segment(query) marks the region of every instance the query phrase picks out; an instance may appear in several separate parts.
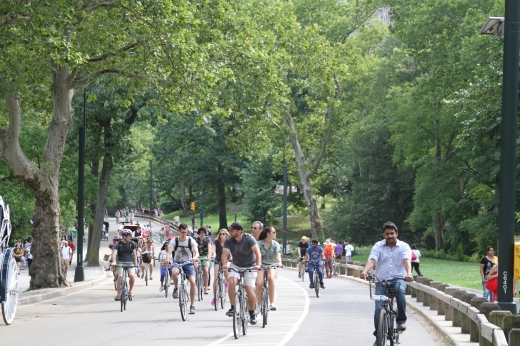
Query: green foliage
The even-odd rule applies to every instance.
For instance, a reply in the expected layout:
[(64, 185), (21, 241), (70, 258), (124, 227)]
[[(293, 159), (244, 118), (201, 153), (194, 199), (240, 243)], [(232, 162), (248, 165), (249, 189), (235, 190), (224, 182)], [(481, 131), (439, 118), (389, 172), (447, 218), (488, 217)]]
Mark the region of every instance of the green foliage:
[(281, 215), (282, 194), (275, 194), (275, 189), (278, 182), (273, 180), (273, 158), (270, 154), (269, 156), (247, 163), (241, 175), (242, 187), (244, 194), (243, 202), (245, 205), (245, 215), (246, 219), (252, 222), (256, 220), (261, 220), (267, 224), (272, 224), (276, 217)]

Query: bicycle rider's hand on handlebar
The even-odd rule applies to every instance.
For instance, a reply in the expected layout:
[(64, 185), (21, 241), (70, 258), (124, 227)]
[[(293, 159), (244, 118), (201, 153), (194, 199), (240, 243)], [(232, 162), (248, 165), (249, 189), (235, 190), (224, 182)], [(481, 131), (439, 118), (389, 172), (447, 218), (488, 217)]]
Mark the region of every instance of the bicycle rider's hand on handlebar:
[(360, 278), (366, 280), (368, 277), (368, 273), (364, 272), (363, 271), (360, 275)]
[(261, 266), (259, 265), (254, 265), (252, 268), (252, 270), (257, 271), (259, 270)]
[(410, 272), (410, 274), (407, 274), (406, 278), (405, 276), (405, 281), (407, 282), (411, 282), (415, 280), (413, 280), (413, 276)]

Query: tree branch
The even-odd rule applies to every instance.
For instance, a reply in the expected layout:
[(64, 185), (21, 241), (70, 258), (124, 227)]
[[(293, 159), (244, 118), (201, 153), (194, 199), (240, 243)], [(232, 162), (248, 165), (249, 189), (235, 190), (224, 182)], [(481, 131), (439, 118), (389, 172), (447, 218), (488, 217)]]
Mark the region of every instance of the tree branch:
[(321, 149), (319, 154), (316, 159), (314, 167), (307, 175), (310, 178), (317, 173), (320, 164), (324, 156), (327, 144), (330, 139), (331, 134), (332, 130), (332, 123), (333, 105), (333, 101), (331, 101), (328, 106), (327, 112), (328, 120), (327, 128), (327, 132), (323, 141)]
[(81, 89), (85, 87), (89, 84), (94, 80), (104, 75), (109, 74), (115, 74), (138, 80), (149, 80), (148, 76), (129, 73), (124, 72), (119, 69), (113, 68), (106, 68), (90, 73), (87, 77), (73, 81), (72, 85), (74, 89)]
[(104, 61), (111, 57), (112, 57), (118, 54), (129, 50), (141, 44), (140, 42), (136, 42), (129, 44), (126, 46), (120, 48), (113, 52), (107, 53), (93, 58), (87, 59), (87, 62), (91, 63)]
[(107, 1), (90, 5), (85, 8), (78, 13), (81, 13), (75, 16), (77, 20), (75, 24), (73, 25), (76, 27), (80, 25), (86, 18), (88, 13), (89, 13), (101, 8), (112, 7), (118, 6), (118, 2), (119, 1), (116, 0), (112, 1)]

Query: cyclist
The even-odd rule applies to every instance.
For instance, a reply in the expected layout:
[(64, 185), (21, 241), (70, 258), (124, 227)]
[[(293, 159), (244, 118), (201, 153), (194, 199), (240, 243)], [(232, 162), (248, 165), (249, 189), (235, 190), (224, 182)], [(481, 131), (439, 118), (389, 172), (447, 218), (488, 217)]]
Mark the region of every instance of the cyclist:
[(160, 231), (159, 229), (159, 233), (160, 241), (162, 242), (164, 239), (165, 235), (165, 231), (164, 227), (161, 227)]
[(172, 275), (172, 269), (170, 263), (169, 265), (170, 260), (169, 260), (167, 248), (168, 248), (169, 242), (165, 242), (161, 248), (159, 255), (160, 267), (160, 287), (159, 292), (163, 292), (163, 285), (166, 272), (167, 269), (168, 271), (171, 279)]
[(155, 251), (153, 243), (153, 241), (150, 236), (143, 245), (142, 249), (141, 250), (141, 276), (142, 280), (144, 278), (145, 270), (145, 266), (149, 266), (150, 280), (154, 279), (153, 278), (152, 276), (153, 270), (152, 260), (155, 256), (154, 251)]
[[(396, 321), (399, 331), (406, 331), (406, 300), (405, 296), (406, 282), (414, 281), (411, 270), (411, 250), (408, 244), (397, 239), (398, 233), (398, 229), (394, 223), (390, 222), (386, 222), (382, 227), (384, 240), (375, 243), (371, 251), (364, 269), (361, 274), (361, 279), (366, 279), (369, 271), (377, 264), (375, 275), (378, 279), (387, 281), (394, 280), (393, 289), (398, 293), (396, 298), (397, 302), (397, 312)], [(380, 301), (375, 301), (374, 327), (375, 326), (374, 337), (377, 333), (378, 318), (384, 302)], [(376, 282), (375, 295), (382, 295), (382, 283)]]
[[(216, 282), (218, 275), (220, 266), (222, 262), (221, 261), (223, 247), (226, 240), (229, 236), (229, 233), (227, 229), (223, 228), (219, 232), (213, 244), (209, 258), (215, 258), (214, 268), (213, 283), (213, 288), (216, 292)], [(226, 282), (228, 281), (228, 274), (227, 269), (224, 273)], [(215, 299), (214, 297), (210, 305), (215, 305)], [(227, 290), (228, 285), (226, 283), (226, 288)]]
[[(185, 262), (192, 262), (188, 264), (185, 264), (182, 268), (190, 284), (190, 300), (192, 304), (194, 304), (196, 291), (195, 275), (196, 273), (193, 264), (197, 259), (199, 255), (196, 241), (192, 238), (188, 236), (188, 226), (183, 223), (179, 225), (179, 231), (178, 229), (179, 236), (171, 240), (168, 247), (168, 259), (171, 259), (172, 252), (174, 253), (173, 257), (172, 276), (174, 283), (174, 288), (173, 297), (174, 299), (178, 298), (178, 275), (180, 272), (180, 268), (179, 264)], [(195, 305), (190, 305), (190, 314), (195, 314)]]
[(263, 227), (263, 223), (259, 221), (254, 221), (251, 228), (252, 228), (252, 234), (257, 241), (258, 241), (260, 233), (262, 232)]
[(320, 283), (319, 281), (320, 288), (325, 289), (323, 281), (322, 260), (325, 260), (324, 252), (322, 247), (318, 246), (318, 240), (316, 239), (311, 240), (312, 246), (307, 249), (305, 257), (306, 262), (310, 260), (314, 262), (308, 262), (308, 270), (310, 281), (309, 288), (313, 289), (315, 284), (319, 284), (313, 282), (314, 279), (313, 276), (314, 267), (316, 266), (318, 272)]
[[(282, 267), (280, 245), (275, 239), (276, 237), (276, 232), (274, 228), (270, 226), (266, 226), (259, 235), (258, 245), (261, 253), (262, 264), (268, 266), (277, 264), (280, 267)], [(276, 310), (275, 299), (275, 282), (277, 271), (278, 270), (273, 268), (268, 271), (268, 284), (270, 305), (269, 309), (274, 311)], [(257, 290), (257, 307), (260, 307), (262, 296), (263, 275), (260, 271), (260, 275), (258, 275), (256, 284)]]
[(301, 270), (302, 262), (306, 254), (306, 252), (309, 247), (308, 239), (306, 236), (302, 236), (301, 241), (297, 243), (298, 258), (299, 262), (298, 263), (298, 278), (301, 278)]
[(118, 277), (116, 286), (117, 292), (115, 299), (116, 301), (121, 300), (121, 286), (123, 267), (127, 267), (130, 280), (129, 283), (129, 289), (128, 296), (130, 300), (134, 297), (132, 291), (135, 280), (135, 266), (137, 266), (136, 244), (132, 240), (132, 232), (128, 229), (123, 229), (122, 234), (122, 240), (120, 240), (115, 244), (113, 253), (112, 254), (111, 262), (113, 266), (119, 265), (117, 272)]
[[(204, 275), (204, 294), (208, 294), (209, 286), (209, 267), (208, 254), (212, 246), (210, 237), (206, 236), (207, 235), (207, 231), (205, 227), (200, 227), (197, 232), (198, 236), (196, 240), (198, 246), (199, 258), (203, 267)], [(199, 266), (198, 262), (194, 262), (196, 272), (198, 272)]]
[[(227, 268), (229, 253), (233, 258), (233, 262), (229, 268), (234, 270), (229, 272), (228, 286), (228, 293), (231, 304), (234, 304), (236, 292), (235, 293), (236, 286), (240, 277), (239, 271), (243, 271), (251, 268), (254, 271), (246, 271), (244, 274), (244, 284), (247, 295), (250, 317), (250, 323), (254, 326), (257, 322), (255, 308), (256, 297), (254, 289), (257, 274), (256, 271), (260, 268), (261, 262), (261, 257), (260, 250), (255, 239), (252, 235), (243, 232), (243, 228), (240, 223), (234, 222), (228, 228), (230, 237), (225, 241), (221, 259), (223, 268)], [(232, 317), (234, 314), (235, 305), (231, 305), (230, 309), (225, 315)]]

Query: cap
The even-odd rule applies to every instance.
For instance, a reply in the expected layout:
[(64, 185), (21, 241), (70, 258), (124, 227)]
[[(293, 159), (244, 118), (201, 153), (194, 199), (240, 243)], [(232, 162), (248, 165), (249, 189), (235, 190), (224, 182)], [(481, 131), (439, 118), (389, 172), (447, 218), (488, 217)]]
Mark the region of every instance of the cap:
[(309, 239), (305, 236), (304, 236), (300, 239), (302, 240), (306, 240)]
[(229, 229), (242, 230), (243, 232), (243, 227), (240, 223), (236, 222), (232, 223), (230, 226), (226, 227)]

